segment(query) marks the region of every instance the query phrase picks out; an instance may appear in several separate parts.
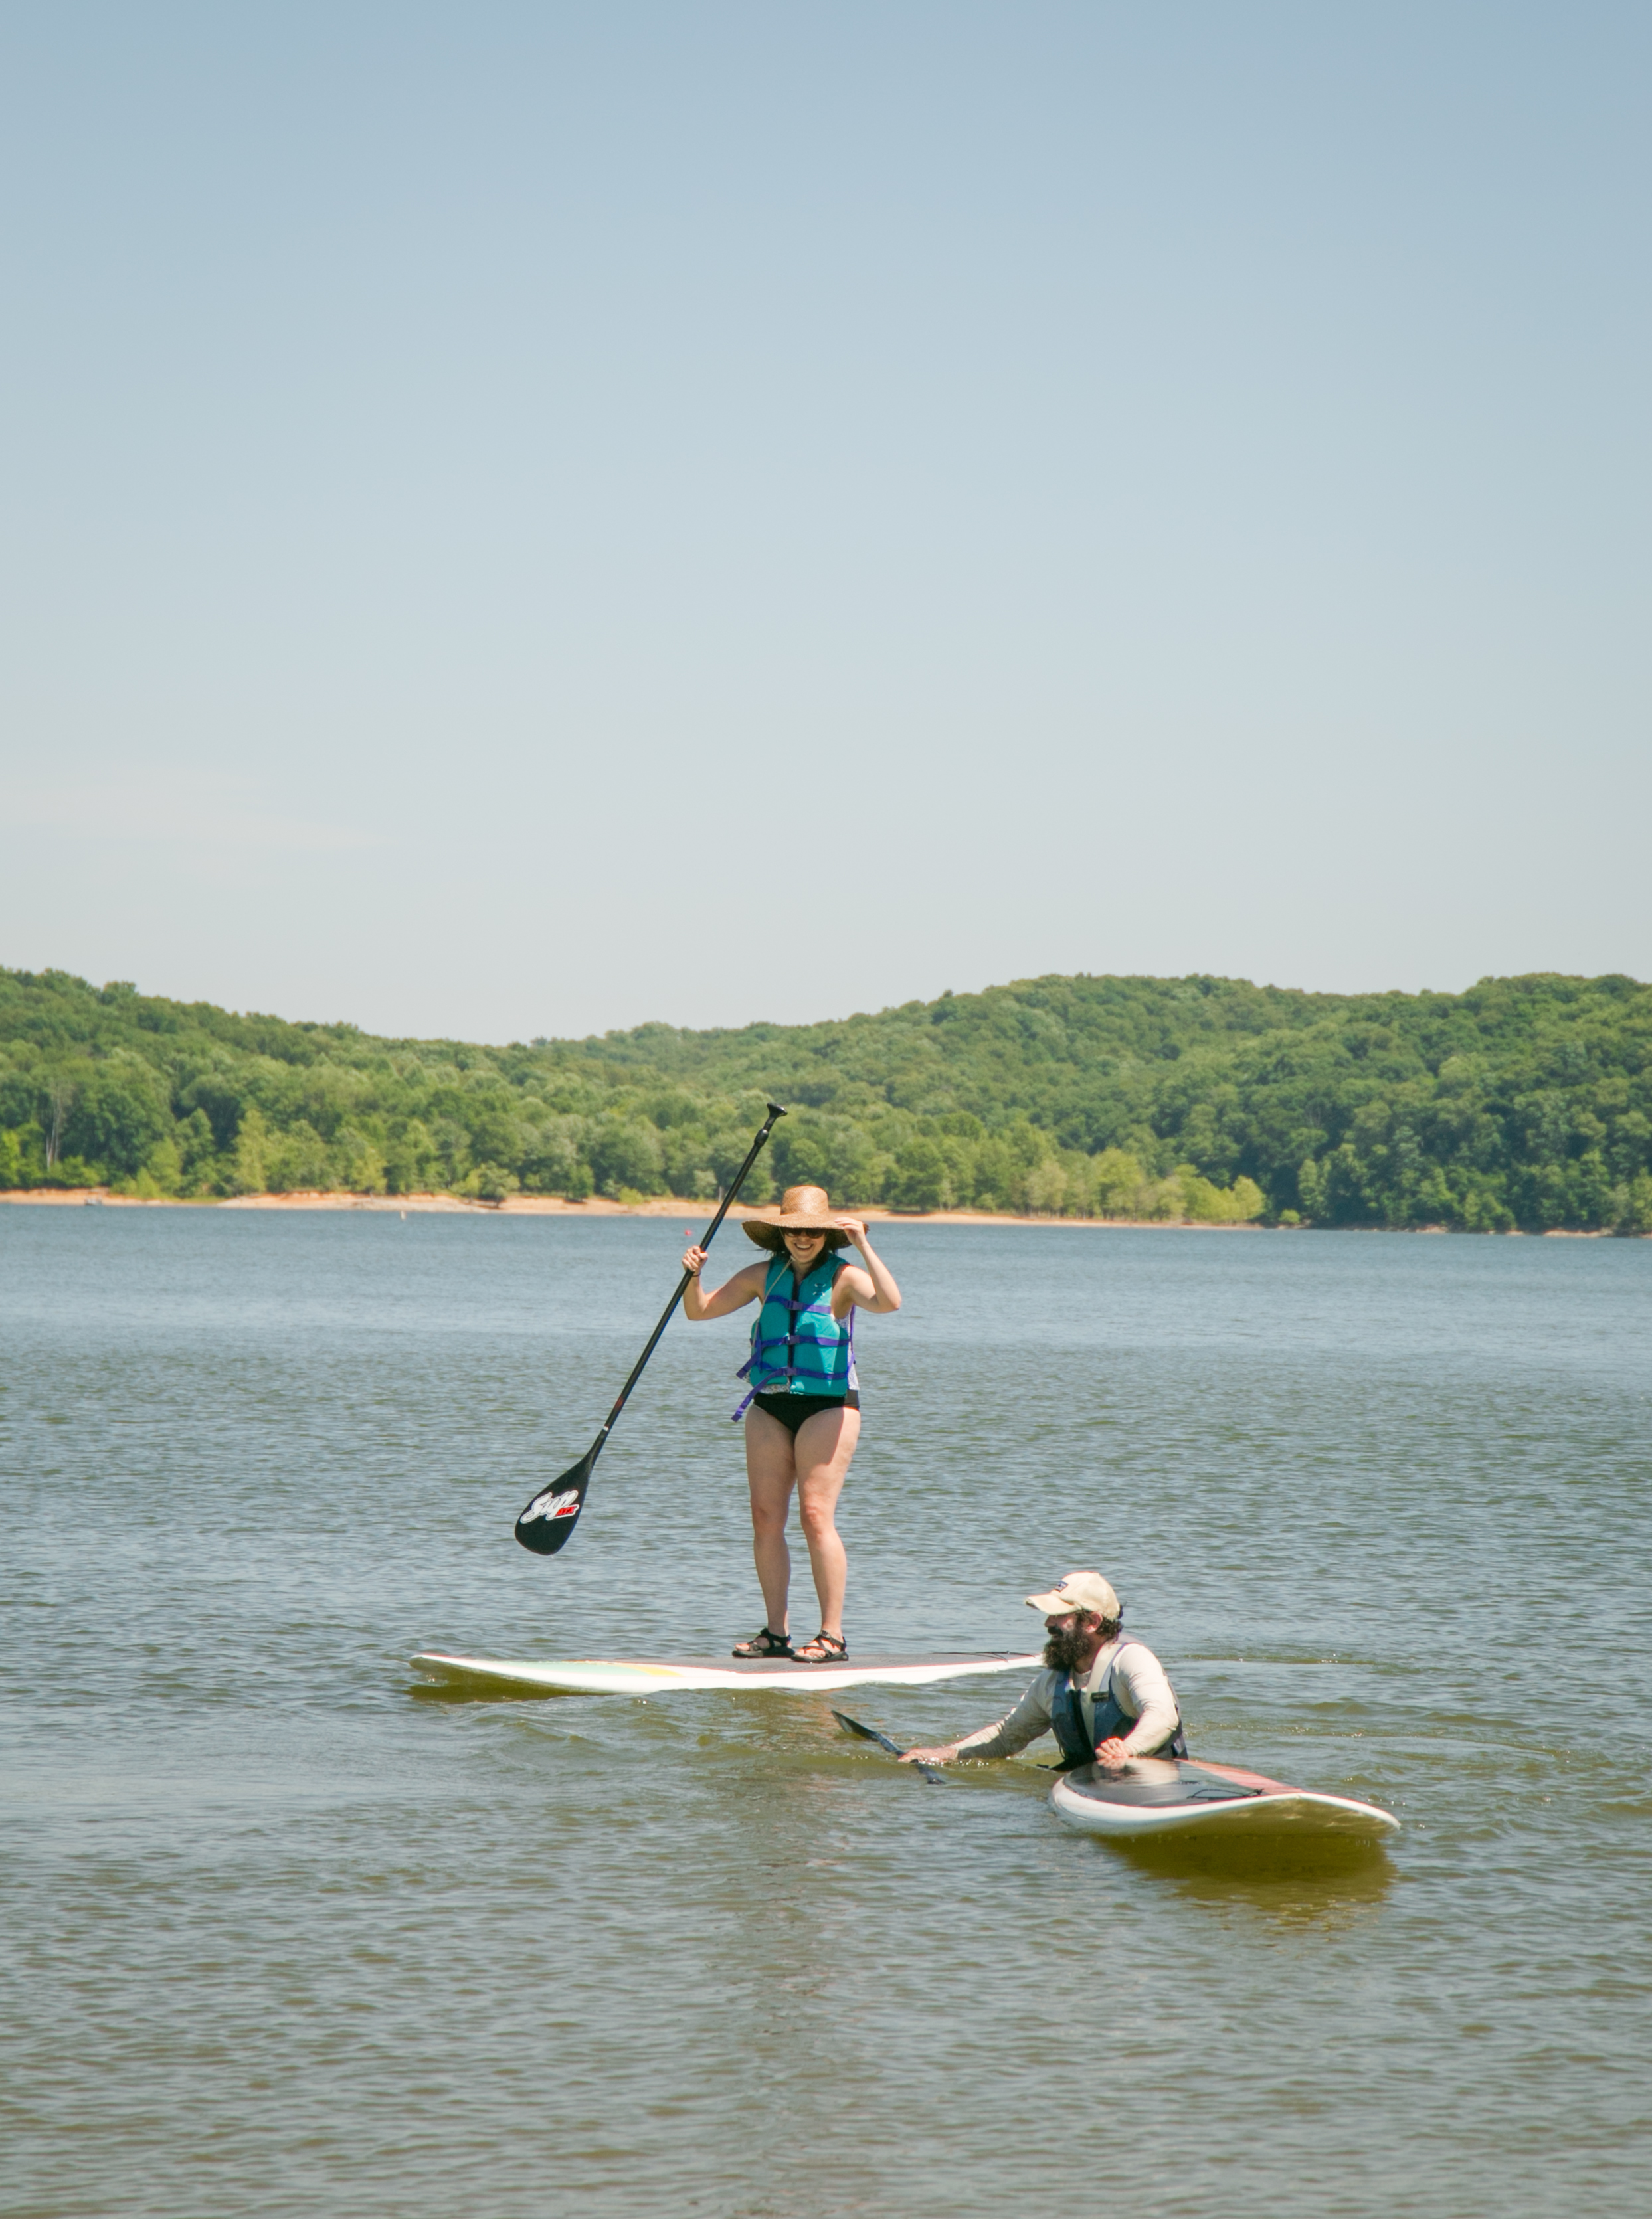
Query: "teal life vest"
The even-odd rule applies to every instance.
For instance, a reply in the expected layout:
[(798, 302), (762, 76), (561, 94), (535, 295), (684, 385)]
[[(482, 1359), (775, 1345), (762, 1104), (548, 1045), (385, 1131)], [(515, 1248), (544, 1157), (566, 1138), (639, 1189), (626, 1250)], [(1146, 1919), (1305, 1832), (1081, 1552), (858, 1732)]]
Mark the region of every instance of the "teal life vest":
[(736, 1376), (749, 1381), (749, 1391), (733, 1416), (741, 1418), (756, 1394), (792, 1394), (842, 1398), (859, 1386), (854, 1358), (854, 1312), (840, 1321), (832, 1315), (831, 1296), (843, 1259), (835, 1254), (824, 1259), (797, 1283), (789, 1259), (778, 1258), (767, 1275), (761, 1302), (751, 1333), (751, 1354)]

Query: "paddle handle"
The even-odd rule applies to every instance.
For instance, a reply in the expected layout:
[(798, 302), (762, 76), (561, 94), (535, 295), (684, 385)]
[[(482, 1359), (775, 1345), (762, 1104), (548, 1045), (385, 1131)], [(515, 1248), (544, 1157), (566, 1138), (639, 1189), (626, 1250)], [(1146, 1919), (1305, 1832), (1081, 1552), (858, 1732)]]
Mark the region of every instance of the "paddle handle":
[[(588, 1458), (593, 1461), (619, 1416), (678, 1306), (693, 1274), (685, 1269), (673, 1294), (591, 1447)], [(776, 1122), (787, 1113), (783, 1106), (770, 1100), (766, 1105), (768, 1113), (699, 1246), (708, 1249)]]

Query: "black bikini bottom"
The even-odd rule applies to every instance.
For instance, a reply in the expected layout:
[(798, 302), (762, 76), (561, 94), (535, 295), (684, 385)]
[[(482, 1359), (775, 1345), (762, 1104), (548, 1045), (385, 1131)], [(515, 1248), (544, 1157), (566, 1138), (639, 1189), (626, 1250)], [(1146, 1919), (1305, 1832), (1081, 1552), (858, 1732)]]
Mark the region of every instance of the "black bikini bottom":
[(784, 1425), (794, 1437), (806, 1420), (822, 1412), (846, 1408), (860, 1409), (859, 1390), (850, 1389), (844, 1396), (760, 1393), (753, 1395), (754, 1405)]

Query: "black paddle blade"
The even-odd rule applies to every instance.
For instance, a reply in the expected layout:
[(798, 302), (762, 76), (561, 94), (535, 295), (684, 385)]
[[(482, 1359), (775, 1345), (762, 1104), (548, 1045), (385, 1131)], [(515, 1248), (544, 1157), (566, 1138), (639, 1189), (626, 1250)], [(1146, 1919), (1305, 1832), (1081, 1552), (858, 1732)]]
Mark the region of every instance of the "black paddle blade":
[(532, 1552), (547, 1557), (556, 1555), (569, 1540), (582, 1509), (593, 1469), (596, 1453), (593, 1448), (575, 1465), (531, 1500), (517, 1520), (514, 1530), (516, 1541)]
[(833, 1707), (830, 1713), (843, 1727), (854, 1735), (874, 1743), (897, 1756), (903, 1754), (896, 1744), (879, 1731), (869, 1727)]
[[(903, 1757), (905, 1752), (888, 1737), (834, 1708), (830, 1713), (842, 1725), (854, 1735), (874, 1743), (897, 1758)], [(949, 1784), (943, 1772), (927, 1765), (918, 1764), (913, 1768), (930, 1784)]]

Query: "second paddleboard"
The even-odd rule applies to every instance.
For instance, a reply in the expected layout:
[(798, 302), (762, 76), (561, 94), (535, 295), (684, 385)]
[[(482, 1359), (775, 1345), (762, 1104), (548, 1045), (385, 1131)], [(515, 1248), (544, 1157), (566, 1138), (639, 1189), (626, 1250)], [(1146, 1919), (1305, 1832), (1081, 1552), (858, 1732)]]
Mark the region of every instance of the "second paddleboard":
[(496, 1660), (425, 1651), (411, 1659), (413, 1668), (428, 1679), (455, 1688), (474, 1687), (477, 1692), (532, 1694), (587, 1693), (643, 1695), (698, 1690), (774, 1689), (797, 1693), (827, 1692), (869, 1684), (916, 1685), (962, 1677), (1038, 1669), (1041, 1657), (999, 1652), (927, 1658), (882, 1658), (815, 1666), (774, 1659), (587, 1660)]

